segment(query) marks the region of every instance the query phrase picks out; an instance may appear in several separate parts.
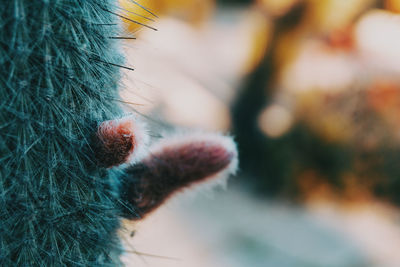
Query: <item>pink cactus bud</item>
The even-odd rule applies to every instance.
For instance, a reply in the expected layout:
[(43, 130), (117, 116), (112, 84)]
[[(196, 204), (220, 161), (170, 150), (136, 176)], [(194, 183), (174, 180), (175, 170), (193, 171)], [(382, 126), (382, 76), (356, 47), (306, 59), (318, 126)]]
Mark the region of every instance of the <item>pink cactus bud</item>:
[(174, 193), (190, 185), (218, 178), (223, 179), (235, 171), (237, 166), (237, 152), (234, 142), (228, 137), (224, 137), (219, 135), (201, 134), (193, 134), (185, 136), (178, 136), (171, 138), (167, 138), (152, 147), (150, 156), (146, 158), (138, 164), (127, 169), (128, 179), (132, 178), (132, 183), (128, 183), (127, 190), (125, 194), (128, 202), (132, 204), (141, 217), (142, 217), (159, 206)]
[(136, 156), (137, 157), (141, 150), (147, 139), (144, 128), (140, 124), (135, 118), (134, 116), (127, 116), (120, 119), (105, 121), (99, 125), (93, 141), (92, 147), (95, 153), (96, 160), (101, 167), (111, 167), (116, 166), (131, 160)]

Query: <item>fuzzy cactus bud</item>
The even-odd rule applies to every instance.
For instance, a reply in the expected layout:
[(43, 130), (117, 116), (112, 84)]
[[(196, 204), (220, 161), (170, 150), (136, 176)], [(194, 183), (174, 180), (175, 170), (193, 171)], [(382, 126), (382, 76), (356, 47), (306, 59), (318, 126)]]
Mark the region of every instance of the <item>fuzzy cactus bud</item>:
[(138, 157), (142, 150), (142, 148), (147, 142), (147, 136), (144, 128), (134, 116), (127, 116), (120, 119), (106, 121), (100, 124), (92, 140), (92, 147), (96, 159), (99, 165), (103, 167), (111, 167), (119, 165), (131, 160), (132, 159)]
[(136, 214), (127, 214), (127, 218), (136, 219), (141, 218), (158, 207), (174, 193), (193, 184), (215, 179), (221, 179), (225, 178), (236, 170), (237, 164), (237, 153), (236, 148), (232, 140), (228, 137), (208, 134), (204, 135), (198, 134), (190, 134), (186, 136), (181, 135), (170, 138), (163, 139), (160, 143), (154, 145), (151, 149), (150, 155), (139, 163), (131, 166), (126, 169), (126, 175), (124, 188), (122, 196), (127, 203), (133, 208)]

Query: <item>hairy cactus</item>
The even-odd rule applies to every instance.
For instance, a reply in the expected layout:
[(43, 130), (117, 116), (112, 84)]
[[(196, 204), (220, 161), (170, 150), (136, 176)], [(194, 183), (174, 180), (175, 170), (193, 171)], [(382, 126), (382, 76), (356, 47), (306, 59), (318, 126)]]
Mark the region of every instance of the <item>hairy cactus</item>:
[(123, 59), (118, 48), (119, 35), (117, 2), (110, 0), (0, 0), (0, 94), (0, 266), (119, 266), (122, 249), (117, 234), (121, 217), (138, 219), (158, 206), (176, 190), (217, 174), (224, 170), (233, 170), (236, 160), (236, 151), (230, 138), (210, 135), (203, 138), (196, 135), (162, 141), (149, 149), (150, 153), (145, 157), (145, 131), (132, 115), (121, 118), (124, 114), (118, 100), (119, 67), (123, 67)]

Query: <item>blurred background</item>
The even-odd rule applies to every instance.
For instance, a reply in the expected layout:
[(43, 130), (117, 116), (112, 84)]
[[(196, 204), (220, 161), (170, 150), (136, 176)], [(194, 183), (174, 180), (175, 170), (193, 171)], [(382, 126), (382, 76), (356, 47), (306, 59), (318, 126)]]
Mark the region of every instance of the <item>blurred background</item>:
[(128, 110), (138, 113), (149, 122), (152, 138), (158, 138), (162, 132), (178, 127), (231, 133), (237, 141), (240, 155), (240, 171), (230, 181), (226, 190), (186, 192), (176, 197), (164, 207), (138, 224), (126, 223), (122, 233), (127, 249), (123, 259), (128, 266), (228, 267), (311, 266), (400, 266), (400, 0), (120, 0), (119, 14), (123, 15), (122, 23), (127, 39), (122, 41), (128, 64), (136, 70), (123, 73), (122, 98)]

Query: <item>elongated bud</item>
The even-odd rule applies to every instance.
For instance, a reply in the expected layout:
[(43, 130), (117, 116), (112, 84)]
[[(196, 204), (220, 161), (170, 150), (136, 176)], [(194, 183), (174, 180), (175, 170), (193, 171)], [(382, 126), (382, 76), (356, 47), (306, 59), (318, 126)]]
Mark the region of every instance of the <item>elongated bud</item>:
[(152, 147), (150, 155), (138, 164), (131, 166), (126, 169), (126, 173), (125, 184), (122, 196), (128, 204), (135, 208), (138, 217), (132, 214), (127, 214), (126, 217), (133, 219), (137, 219), (141, 218), (159, 206), (174, 193), (190, 185), (201, 182), (214, 179), (224, 179), (230, 174), (235, 172), (237, 165), (237, 153), (235, 145), (231, 138), (218, 135), (206, 134), (207, 135), (195, 134), (184, 136), (178, 136), (165, 139)]

